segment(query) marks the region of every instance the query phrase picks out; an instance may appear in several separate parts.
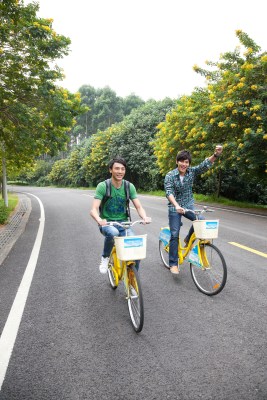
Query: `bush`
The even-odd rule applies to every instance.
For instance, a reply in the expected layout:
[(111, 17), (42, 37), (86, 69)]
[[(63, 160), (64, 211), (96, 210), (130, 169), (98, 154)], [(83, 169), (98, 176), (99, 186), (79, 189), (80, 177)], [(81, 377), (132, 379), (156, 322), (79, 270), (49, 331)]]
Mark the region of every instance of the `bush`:
[(7, 219), (9, 214), (8, 209), (5, 205), (4, 202), (4, 200), (0, 200), (0, 224), (4, 224), (5, 223)]
[[(259, 205), (263, 205), (267, 204), (267, 192), (266, 185), (263, 181), (259, 181), (256, 177), (249, 180), (242, 175), (235, 169), (232, 169), (227, 172), (223, 172), (221, 177), (220, 190), (219, 195), (228, 198), (229, 200), (240, 201), (258, 204)], [(208, 175), (207, 174), (202, 177), (198, 177), (195, 181), (194, 188), (194, 192), (199, 194), (210, 195), (214, 194), (218, 185), (218, 175), (214, 174)]]

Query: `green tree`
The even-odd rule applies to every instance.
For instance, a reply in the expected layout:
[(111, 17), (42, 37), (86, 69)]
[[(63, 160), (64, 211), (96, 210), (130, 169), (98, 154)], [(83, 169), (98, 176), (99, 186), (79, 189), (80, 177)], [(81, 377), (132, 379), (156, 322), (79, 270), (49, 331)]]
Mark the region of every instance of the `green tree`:
[(155, 157), (149, 143), (154, 137), (158, 123), (165, 119), (166, 112), (170, 110), (176, 102), (170, 99), (166, 99), (162, 101), (158, 101), (151, 100), (141, 107), (134, 110), (121, 122), (113, 125), (104, 131), (99, 131), (92, 137), (92, 146), (90, 154), (86, 157), (83, 164), (86, 172), (86, 178), (89, 183), (95, 184), (99, 181), (108, 177), (108, 162), (114, 156), (119, 155), (125, 158), (128, 166), (126, 178), (132, 181), (138, 188), (155, 189), (162, 180), (155, 162)]
[(55, 154), (58, 150), (64, 148), (68, 137), (66, 133), (74, 125), (74, 117), (86, 109), (80, 106), (80, 95), (71, 93), (64, 89), (56, 86), (55, 82), (63, 78), (62, 72), (56, 65), (52, 66), (53, 61), (68, 54), (70, 39), (56, 33), (52, 28), (52, 19), (37, 18), (36, 14), (39, 8), (38, 3), (31, 3), (25, 6), (22, 0), (7, 0), (0, 3), (0, 59), (1, 63), (0, 78), (0, 157), (6, 158), (8, 169), (13, 163), (17, 166), (22, 166), (31, 161), (37, 156), (43, 153)]
[(122, 99), (123, 100), (122, 103), (123, 112), (124, 116), (126, 116), (130, 114), (132, 110), (144, 105), (145, 103), (141, 98), (133, 93), (130, 94), (130, 95)]
[(109, 143), (112, 136), (114, 134), (119, 130), (122, 123), (118, 123), (108, 128), (104, 131), (98, 131), (96, 134), (92, 135), (91, 142), (91, 148), (89, 154), (84, 158), (83, 163), (83, 168), (85, 172), (85, 176), (86, 182), (90, 185), (96, 185), (100, 181), (105, 179), (109, 177), (108, 169), (109, 155)]
[(56, 185), (63, 186), (67, 186), (72, 183), (69, 179), (68, 175), (69, 161), (68, 159), (62, 159), (55, 162), (50, 173), (49, 173), (47, 177), (49, 182)]
[(82, 115), (77, 117), (77, 125), (79, 129), (76, 127), (72, 130), (71, 135), (74, 141), (79, 142), (74, 138), (79, 138), (80, 141), (90, 136), (100, 130), (104, 130), (113, 124), (120, 121), (134, 109), (139, 107), (144, 104), (144, 101), (139, 97), (133, 94), (130, 95), (125, 98), (118, 97), (115, 92), (108, 87), (96, 89), (89, 85), (83, 85), (79, 90), (81, 97), (81, 102), (88, 107), (88, 111)]
[(39, 159), (31, 166), (22, 170), (18, 177), (19, 180), (22, 180), (27, 182), (31, 184), (37, 184), (41, 185), (48, 184), (48, 183), (45, 178), (51, 171), (53, 164), (52, 160), (47, 161)]

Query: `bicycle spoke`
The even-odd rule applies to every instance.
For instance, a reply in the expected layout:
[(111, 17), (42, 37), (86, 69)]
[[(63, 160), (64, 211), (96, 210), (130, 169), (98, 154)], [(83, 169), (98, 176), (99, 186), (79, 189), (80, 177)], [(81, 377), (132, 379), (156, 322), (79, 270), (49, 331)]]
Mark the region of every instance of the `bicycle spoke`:
[(112, 253), (109, 260), (108, 271), (108, 276), (111, 287), (115, 290), (118, 286), (118, 276), (115, 269), (114, 264), (114, 254)]
[(164, 266), (169, 269), (169, 244), (165, 245), (164, 244), (160, 239), (159, 241), (159, 250), (161, 258), (162, 261)]
[(191, 274), (194, 282), (198, 289), (203, 293), (207, 295), (214, 295), (219, 293), (224, 287), (226, 283), (227, 275), (227, 269), (225, 261), (223, 256), (217, 247), (212, 244), (208, 243), (208, 244), (201, 244), (201, 250), (205, 260), (203, 267), (199, 267), (192, 264), (190, 264)]
[(129, 290), (128, 305), (130, 317), (134, 328), (136, 332), (140, 332), (143, 327), (144, 317), (144, 313), (143, 300), (140, 281), (136, 268), (132, 266), (127, 270), (128, 278)]

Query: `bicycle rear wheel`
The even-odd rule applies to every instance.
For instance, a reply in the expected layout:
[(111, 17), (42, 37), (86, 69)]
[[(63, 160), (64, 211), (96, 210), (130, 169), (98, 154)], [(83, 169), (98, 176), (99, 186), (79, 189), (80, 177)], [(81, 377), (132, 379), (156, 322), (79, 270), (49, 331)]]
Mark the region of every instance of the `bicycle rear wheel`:
[(227, 277), (227, 270), (226, 263), (222, 254), (217, 247), (210, 243), (204, 244), (200, 244), (202, 254), (206, 255), (207, 265), (204, 267), (199, 267), (194, 265), (190, 263), (190, 268), (192, 277), (195, 284), (198, 289), (203, 293), (210, 296), (215, 295), (221, 292), (224, 287), (226, 283)]
[(111, 287), (115, 290), (118, 286), (118, 275), (115, 269), (114, 264), (114, 253), (112, 252), (110, 256), (108, 267), (108, 276)]
[(128, 305), (129, 312), (131, 320), (134, 330), (138, 333), (142, 331), (144, 320), (144, 309), (142, 292), (140, 279), (137, 271), (134, 264), (127, 268), (127, 273), (129, 290)]
[(160, 239), (159, 241), (159, 250), (161, 259), (165, 267), (168, 269), (170, 268), (169, 265), (169, 244), (168, 244), (165, 246), (163, 242)]

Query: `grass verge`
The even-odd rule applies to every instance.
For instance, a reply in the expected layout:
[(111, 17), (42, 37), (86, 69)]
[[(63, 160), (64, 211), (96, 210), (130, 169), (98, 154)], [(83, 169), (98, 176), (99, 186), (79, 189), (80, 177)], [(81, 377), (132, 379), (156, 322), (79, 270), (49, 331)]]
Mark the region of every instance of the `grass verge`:
[(0, 201), (0, 224), (4, 224), (7, 222), (10, 215), (18, 204), (18, 197), (16, 194), (12, 193), (8, 193), (8, 207), (6, 207), (4, 203), (4, 199), (1, 198)]
[[(218, 197), (210, 195), (194, 194), (194, 198), (196, 202), (207, 203), (218, 204), (227, 206), (231, 206), (241, 208), (249, 208), (262, 209), (267, 210), (267, 205), (260, 205), (252, 203), (238, 201), (230, 200), (226, 198), (222, 197)], [(165, 192), (160, 190), (156, 191), (146, 192), (138, 190), (138, 193), (146, 195), (165, 197)]]

